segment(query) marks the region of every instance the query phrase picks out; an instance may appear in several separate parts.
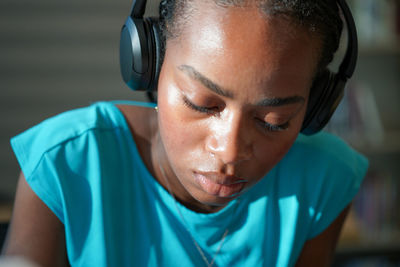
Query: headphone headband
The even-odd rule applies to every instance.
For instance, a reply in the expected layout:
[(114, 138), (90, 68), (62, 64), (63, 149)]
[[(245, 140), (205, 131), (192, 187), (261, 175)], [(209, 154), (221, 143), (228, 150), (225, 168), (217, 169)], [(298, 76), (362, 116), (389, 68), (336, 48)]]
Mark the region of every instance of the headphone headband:
[(133, 0), (133, 4), (132, 5), (130, 17), (135, 18), (143, 18), (145, 12), (146, 6), (146, 0)]
[[(337, 75), (346, 82), (353, 74), (355, 70), (357, 60), (358, 52), (358, 44), (356, 28), (351, 12), (345, 0), (336, 0), (336, 1), (342, 12), (347, 26), (348, 36), (348, 43), (345, 55), (343, 60), (339, 67)], [(145, 12), (147, 1), (145, 0), (133, 0), (130, 16), (133, 19), (143, 19)]]
[(340, 65), (338, 73), (342, 76), (346, 78), (346, 80), (350, 78), (354, 73), (357, 61), (358, 51), (358, 44), (357, 33), (355, 23), (353, 17), (349, 8), (347, 4), (344, 0), (337, 0), (337, 2), (342, 11), (345, 20), (347, 25), (348, 37), (348, 44), (344, 59)]

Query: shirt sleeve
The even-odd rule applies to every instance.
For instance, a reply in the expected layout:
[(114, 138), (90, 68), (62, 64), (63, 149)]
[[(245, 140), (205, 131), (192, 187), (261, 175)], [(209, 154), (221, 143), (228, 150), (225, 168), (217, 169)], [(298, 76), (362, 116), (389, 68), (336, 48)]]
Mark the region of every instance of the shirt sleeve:
[(313, 238), (323, 232), (339, 215), (351, 202), (359, 190), (368, 168), (368, 160), (362, 155), (350, 147), (344, 142), (338, 138), (328, 134), (322, 133), (313, 140), (312, 147), (318, 147), (317, 151), (324, 151), (324, 153), (316, 153), (311, 156), (310, 162), (312, 162), (313, 170), (312, 174), (307, 177), (308, 208), (311, 221), (310, 229), (308, 235), (308, 239)]
[(36, 195), (45, 203), (63, 223), (64, 219), (62, 209), (61, 191), (59, 179), (56, 168), (57, 164), (51, 157), (49, 154), (55, 147), (49, 148), (49, 142), (45, 141), (50, 136), (46, 136), (48, 131), (46, 123), (34, 127), (11, 139), (11, 145), (27, 182)]
[[(81, 175), (85, 173), (86, 164), (89, 153), (96, 150), (95, 146), (91, 147), (89, 138), (95, 138), (92, 134), (88, 134), (95, 128), (105, 128), (105, 122), (99, 122), (98, 113), (101, 111), (102, 105), (94, 105), (89, 107), (68, 111), (46, 120), (11, 139), (11, 145), (27, 182), (31, 188), (36, 194), (53, 212), (64, 224), (66, 213), (66, 205), (74, 205), (76, 209), (83, 206), (78, 203), (71, 203), (71, 199), (74, 200), (76, 196), (84, 196), (88, 195), (88, 186), (85, 185), (86, 181)], [(72, 195), (73, 193), (74, 198), (68, 197)]]

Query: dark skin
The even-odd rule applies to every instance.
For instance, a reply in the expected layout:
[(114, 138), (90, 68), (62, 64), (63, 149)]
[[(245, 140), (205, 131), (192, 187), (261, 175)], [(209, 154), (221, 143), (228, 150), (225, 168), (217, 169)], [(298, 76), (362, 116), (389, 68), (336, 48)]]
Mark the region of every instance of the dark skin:
[[(306, 109), (309, 90), (318, 61), (319, 40), (284, 20), (272, 19), (267, 22), (255, 8), (217, 8), (198, 0), (192, 19), (197, 23), (188, 23), (179, 38), (167, 41), (166, 54), (159, 81), (159, 113), (151, 109), (123, 105), (119, 106), (129, 125), (144, 162), (157, 181), (166, 188), (171, 184), (172, 192), (181, 203), (190, 209), (204, 213), (216, 212), (257, 183), (288, 151), (299, 133)], [(66, 256), (64, 228), (61, 222), (33, 192), (21, 174), (18, 186), (11, 226), (3, 253), (7, 255), (22, 255), (44, 266), (61, 266), (66, 263)], [(348, 206), (323, 233), (306, 242), (296, 266), (329, 266), (339, 234), (348, 211)], [(233, 177), (239, 177), (245, 180), (241, 186), (222, 186), (220, 182), (227, 182)], [(203, 183), (195, 179), (200, 177), (210, 181)], [(212, 175), (201, 173), (213, 171)], [(161, 166), (166, 175), (162, 175)]]
[(21, 173), (18, 184), (16, 196), (12, 218), (8, 232), (6, 241), (3, 248), (2, 254), (9, 256), (21, 256), (33, 262), (37, 263), (41, 266), (69, 266), (67, 258), (65, 241), (64, 226), (51, 210), (43, 203), (31, 189), (27, 183), (23, 174)]

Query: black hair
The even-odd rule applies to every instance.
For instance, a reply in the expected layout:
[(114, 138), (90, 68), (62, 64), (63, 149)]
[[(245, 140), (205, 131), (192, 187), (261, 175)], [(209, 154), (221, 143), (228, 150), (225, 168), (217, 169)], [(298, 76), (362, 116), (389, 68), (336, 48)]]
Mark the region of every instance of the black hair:
[[(309, 33), (313, 34), (318, 36), (322, 42), (322, 48), (320, 52), (320, 58), (317, 71), (323, 71), (332, 60), (335, 53), (339, 46), (343, 25), (338, 6), (335, 0), (252, 0), (267, 17), (280, 16), (288, 19), (295, 24), (307, 29)], [(192, 5), (190, 4), (195, 0), (162, 0), (160, 4), (160, 25), (162, 42), (165, 43), (168, 39), (177, 37), (180, 33), (182, 28), (190, 17)], [(233, 6), (242, 6), (247, 4), (250, 0), (213, 0), (217, 5), (226, 7)]]

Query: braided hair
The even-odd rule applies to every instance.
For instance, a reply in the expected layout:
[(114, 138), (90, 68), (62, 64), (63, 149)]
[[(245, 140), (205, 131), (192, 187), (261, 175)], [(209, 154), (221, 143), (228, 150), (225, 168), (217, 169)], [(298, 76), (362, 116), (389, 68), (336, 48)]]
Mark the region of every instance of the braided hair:
[[(281, 16), (302, 27), (308, 30), (308, 32), (317, 36), (322, 40), (322, 48), (320, 52), (320, 59), (318, 65), (318, 71), (323, 71), (333, 59), (334, 55), (338, 48), (343, 27), (343, 22), (340, 16), (339, 9), (335, 0), (252, 0), (255, 1), (260, 11), (268, 17), (277, 16)], [(165, 43), (168, 39), (177, 37), (181, 33), (181, 29), (190, 17), (193, 0), (162, 0), (160, 3), (159, 13), (160, 19), (161, 39), (165, 48)], [(249, 3), (250, 0), (213, 0), (217, 5), (225, 7), (234, 6), (243, 6)]]

